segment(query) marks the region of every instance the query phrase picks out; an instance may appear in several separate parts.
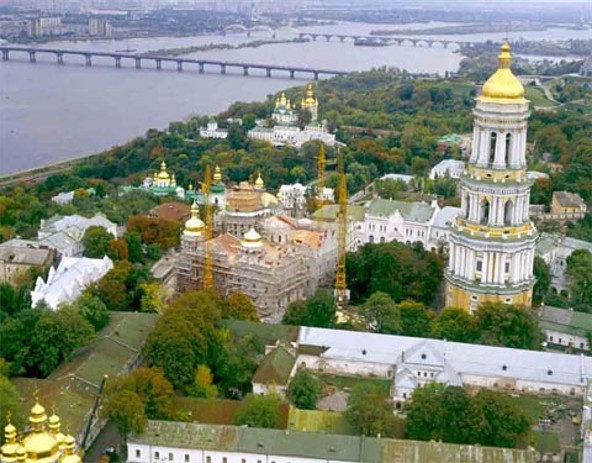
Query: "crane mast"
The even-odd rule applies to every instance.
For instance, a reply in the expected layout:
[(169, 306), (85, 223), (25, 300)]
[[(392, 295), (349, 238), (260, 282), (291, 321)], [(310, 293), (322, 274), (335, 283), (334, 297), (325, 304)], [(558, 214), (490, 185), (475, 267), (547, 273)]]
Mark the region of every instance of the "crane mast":
[(338, 199), (338, 214), (337, 219), (338, 233), (337, 252), (338, 250), (337, 263), (337, 269), (335, 285), (335, 297), (338, 310), (342, 310), (346, 305), (349, 299), (349, 293), (346, 282), (346, 263), (347, 241), (347, 184), (344, 166), (343, 154), (338, 153), (338, 170), (339, 176)]
[(210, 165), (207, 163), (205, 170), (205, 176), (204, 181), (202, 184), (202, 192), (204, 196), (205, 206), (205, 241), (204, 239), (205, 254), (203, 280), (203, 289), (213, 289), (214, 284), (213, 277), (213, 265), (211, 251), (211, 246), (210, 242), (213, 236), (213, 207), (210, 195), (211, 193), (211, 172)]
[(326, 162), (325, 145), (322, 141), (321, 143), (317, 159), (317, 203), (321, 208), (323, 205), (324, 183)]

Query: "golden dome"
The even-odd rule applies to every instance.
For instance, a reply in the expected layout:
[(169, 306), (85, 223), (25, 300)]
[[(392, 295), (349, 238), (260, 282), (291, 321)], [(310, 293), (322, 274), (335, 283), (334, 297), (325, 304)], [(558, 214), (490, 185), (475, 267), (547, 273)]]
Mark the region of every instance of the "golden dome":
[(220, 167), (217, 164), (214, 171), (213, 180), (215, 182), (222, 182), (222, 175)]
[(69, 435), (65, 437), (65, 453), (61, 460), (61, 463), (81, 463), (81, 458), (76, 452), (76, 442), (73, 436)]
[(499, 56), (499, 66), (495, 73), (486, 81), (481, 90), (480, 99), (484, 101), (503, 102), (513, 103), (526, 101), (524, 97), (525, 93), (524, 87), (518, 78), (511, 72), (511, 59), (510, 46), (506, 41), (501, 48), (501, 52)]
[(318, 105), (318, 102), (314, 95), (313, 85), (311, 83), (307, 84), (305, 99), (304, 97), (302, 100), (302, 106), (305, 107), (309, 107)]
[(47, 417), (45, 408), (37, 401), (31, 409), (29, 419), (31, 426), (31, 431), (23, 440), (23, 445), (28, 459), (35, 460), (54, 461), (59, 449), (58, 443), (54, 435), (46, 430), (45, 425)]
[(199, 206), (195, 200), (191, 207), (191, 218), (186, 221), (185, 225), (184, 234), (190, 236), (198, 236), (202, 234), (205, 228), (205, 224), (199, 217)]
[(22, 462), (26, 461), (26, 452), (25, 448), (21, 445), (18, 445), (17, 449), (16, 450), (16, 457), (17, 461)]
[(262, 239), (260, 235), (254, 228), (250, 228), (244, 235), (241, 243), (244, 247), (249, 248), (259, 248), (263, 246)]
[(30, 412), (29, 422), (33, 425), (44, 423), (47, 419), (46, 411), (44, 407), (37, 401), (31, 409)]
[(3, 462), (10, 462), (16, 460), (16, 452), (20, 445), (16, 440), (17, 432), (16, 427), (9, 422), (4, 428), (5, 434), (5, 444), (1, 448), (1, 458)]
[(49, 423), (49, 428), (59, 445), (60, 447), (63, 445), (65, 438), (64, 434), (60, 431), (61, 425), (60, 419), (55, 413), (50, 416), (48, 421)]
[(169, 179), (170, 177), (169, 173), (168, 175), (166, 164), (164, 160), (163, 160), (160, 167), (160, 171), (158, 174), (157, 178), (162, 180)]
[(255, 186), (259, 188), (264, 188), (264, 182), (261, 175), (261, 173), (259, 170), (258, 175), (258, 176), (255, 182)]

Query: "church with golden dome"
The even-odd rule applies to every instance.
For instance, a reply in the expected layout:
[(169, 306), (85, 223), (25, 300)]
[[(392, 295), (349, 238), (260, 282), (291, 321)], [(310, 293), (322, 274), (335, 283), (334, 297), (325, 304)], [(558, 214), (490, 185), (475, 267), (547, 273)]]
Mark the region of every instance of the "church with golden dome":
[(498, 68), (483, 86), (480, 95), (476, 98), (472, 150), (469, 162), (460, 184), (461, 212), (453, 223), (450, 236), (449, 262), (446, 274), (446, 305), (463, 308), (471, 313), (481, 304), (487, 302), (499, 302), (529, 307), (532, 302), (532, 289), (534, 284), (533, 269), (537, 232), (528, 214), (532, 181), (527, 178), (526, 144), (529, 104), (522, 84), (512, 72), (510, 46), (505, 42), (501, 48)]
[(81, 463), (82, 460), (77, 449), (76, 442), (73, 436), (62, 434), (60, 419), (55, 413), (48, 418), (45, 408), (37, 400), (30, 412), (28, 420), (28, 428), (20, 434), (9, 419), (4, 431), (4, 444), (1, 448), (0, 463)]

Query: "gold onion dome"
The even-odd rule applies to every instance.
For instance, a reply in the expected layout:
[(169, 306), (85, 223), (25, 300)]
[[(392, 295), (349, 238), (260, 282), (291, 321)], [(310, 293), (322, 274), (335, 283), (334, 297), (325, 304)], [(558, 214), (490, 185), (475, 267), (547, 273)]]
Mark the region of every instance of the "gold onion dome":
[(10, 423), (10, 420), (4, 429), (5, 435), (5, 442), (1, 449), (1, 458), (3, 462), (11, 462), (16, 460), (16, 453), (20, 446), (16, 439), (17, 433), (16, 427)]
[(308, 106), (313, 106), (317, 104), (317, 100), (314, 96), (313, 84), (309, 83), (307, 85), (305, 98), (303, 98), (302, 103), (303, 105)]
[(216, 164), (213, 177), (213, 181), (216, 182), (222, 182), (222, 175), (220, 167), (217, 165)]
[(264, 188), (264, 182), (261, 175), (260, 171), (259, 171), (257, 179), (255, 181), (255, 186), (259, 188)]
[(61, 459), (61, 463), (81, 463), (81, 458), (76, 452), (76, 442), (73, 436), (69, 435), (65, 439), (65, 454)]
[(60, 447), (64, 444), (65, 439), (65, 435), (60, 431), (61, 425), (60, 419), (55, 413), (50, 416), (48, 421), (49, 425), (49, 429), (54, 436)]
[(242, 243), (243, 247), (248, 248), (259, 248), (263, 246), (262, 239), (260, 235), (254, 228), (250, 228), (243, 236)]
[(59, 450), (59, 444), (54, 435), (46, 429), (45, 424), (47, 421), (47, 415), (44, 407), (37, 402), (32, 408), (30, 413), (29, 422), (31, 426), (31, 431), (23, 440), (23, 445), (28, 459), (43, 462), (51, 462), (56, 461)]
[(186, 221), (184, 233), (187, 235), (199, 235), (203, 232), (205, 228), (205, 224), (199, 217), (199, 207), (196, 201), (194, 201), (191, 207), (191, 218)]
[(518, 78), (511, 72), (511, 62), (512, 56), (510, 52), (511, 49), (509, 44), (506, 41), (501, 48), (501, 52), (499, 56), (499, 65), (496, 71), (486, 82), (482, 88), (480, 98), (485, 101), (504, 102), (509, 102), (513, 103), (526, 101), (524, 97), (525, 93), (524, 87)]
[(16, 461), (19, 462), (25, 462), (27, 457), (26, 451), (24, 447), (22, 445), (18, 445), (17, 449), (16, 450)]
[(169, 179), (170, 177), (167, 171), (167, 169), (165, 161), (163, 160), (160, 167), (160, 171), (158, 174), (158, 178), (161, 179)]

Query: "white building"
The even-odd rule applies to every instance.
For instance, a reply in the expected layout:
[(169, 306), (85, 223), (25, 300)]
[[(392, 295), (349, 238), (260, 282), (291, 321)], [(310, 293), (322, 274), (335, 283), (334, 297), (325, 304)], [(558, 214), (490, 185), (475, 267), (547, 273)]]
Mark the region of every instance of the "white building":
[(557, 308), (543, 305), (540, 310), (539, 326), (545, 335), (546, 341), (549, 347), (558, 346), (562, 348), (566, 348), (583, 351), (590, 351), (589, 339), (592, 334), (592, 314), (574, 311), (573, 309), (569, 309)]
[(566, 275), (567, 263), (567, 259), (575, 250), (586, 250), (592, 254), (592, 243), (552, 233), (542, 233), (537, 243), (536, 250), (537, 255), (543, 259), (550, 266), (551, 280), (551, 290), (558, 293), (568, 290), (569, 284)]
[(439, 178), (443, 178), (448, 177), (454, 179), (460, 179), (465, 169), (465, 164), (463, 161), (450, 159), (446, 159), (441, 161), (432, 168), (428, 177), (433, 180)]
[(64, 257), (57, 268), (51, 267), (46, 282), (39, 276), (34, 289), (31, 293), (32, 307), (41, 301), (45, 301), (54, 311), (58, 308), (60, 304), (73, 302), (88, 286), (102, 278), (107, 272), (113, 268), (113, 262), (106, 256), (102, 259), (79, 258), (73, 257)]
[(296, 348), (299, 353), (296, 363), (309, 369), (339, 375), (382, 377), (393, 381), (393, 398), (397, 401), (403, 401), (410, 397), (415, 389), (429, 382), (438, 382), (450, 385), (495, 389), (511, 392), (560, 394), (582, 396), (587, 386), (587, 380), (592, 374), (592, 358), (583, 356), (450, 342), (444, 340), (428, 339), (306, 327), (300, 327)]
[(448, 248), (450, 232), (452, 225), (456, 219), (462, 212), (461, 208), (457, 207), (446, 206), (445, 208), (438, 209), (431, 223), (430, 231), (429, 244), (430, 250), (435, 251), (444, 248)]
[(299, 183), (283, 185), (279, 189), (277, 197), (281, 204), (283, 208), (289, 210), (296, 209), (300, 209), (304, 208), (306, 201), (306, 195), (307, 187)]
[[(74, 198), (75, 194), (75, 190), (70, 190), (72, 191), (64, 192), (60, 193), (52, 197), (51, 200), (57, 204), (66, 205), (72, 202)], [(84, 190), (89, 196), (97, 194), (93, 188), (88, 189)]]
[(390, 174), (386, 174), (379, 179), (382, 180), (400, 180), (408, 184), (414, 179), (413, 175), (400, 174), (392, 173)]
[(201, 138), (207, 138), (226, 139), (228, 135), (228, 130), (226, 129), (219, 128), (216, 119), (210, 119), (206, 127), (201, 127), (199, 133)]

